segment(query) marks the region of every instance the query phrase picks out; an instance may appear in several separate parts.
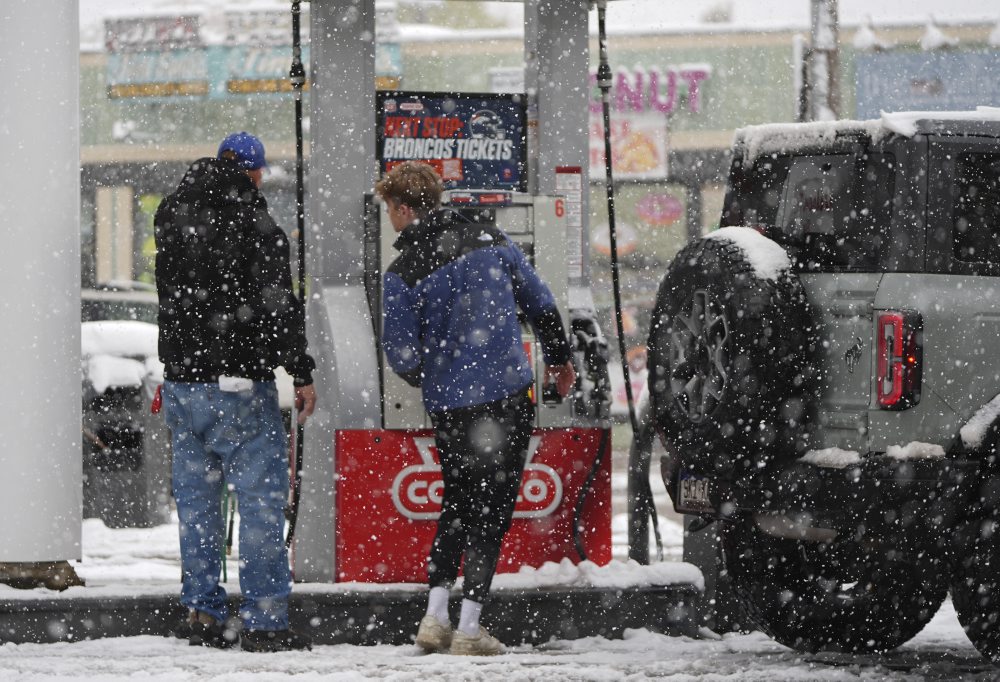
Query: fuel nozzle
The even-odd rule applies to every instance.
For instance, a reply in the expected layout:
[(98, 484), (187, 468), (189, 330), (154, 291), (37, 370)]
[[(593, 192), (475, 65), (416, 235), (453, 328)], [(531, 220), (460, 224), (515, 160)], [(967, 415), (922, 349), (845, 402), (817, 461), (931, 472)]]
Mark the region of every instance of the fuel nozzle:
[(563, 399), (558, 390), (555, 379), (554, 377), (549, 377), (544, 383), (542, 390), (542, 404), (548, 406), (553, 406), (561, 404)]

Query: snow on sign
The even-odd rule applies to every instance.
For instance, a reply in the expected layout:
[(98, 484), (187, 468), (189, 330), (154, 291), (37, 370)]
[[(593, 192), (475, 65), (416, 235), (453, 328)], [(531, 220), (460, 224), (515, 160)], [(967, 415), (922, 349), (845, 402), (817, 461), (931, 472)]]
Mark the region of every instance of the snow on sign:
[[(352, 581), (385, 583), (426, 581), (426, 562), (441, 510), (443, 483), (432, 431), (340, 430), (336, 434), (337, 484), (335, 521), (337, 582)], [(610, 516), (611, 512), (610, 459), (608, 450), (589, 488), (584, 492), (591, 462), (580, 460), (579, 453), (597, 453), (601, 438), (600, 428), (537, 429), (532, 436), (511, 527), (502, 546), (497, 572), (516, 572), (523, 566), (579, 559), (573, 537), (574, 510), (581, 496), (585, 495), (579, 524), (585, 529), (581, 539), (589, 560), (601, 566), (611, 560)]]
[(400, 163), (410, 160), (427, 162), (441, 175), (447, 189), (493, 189), (526, 191), (526, 113), (524, 96), (519, 94), (431, 93), (380, 91), (376, 93), (377, 119), (377, 155), (383, 173)]

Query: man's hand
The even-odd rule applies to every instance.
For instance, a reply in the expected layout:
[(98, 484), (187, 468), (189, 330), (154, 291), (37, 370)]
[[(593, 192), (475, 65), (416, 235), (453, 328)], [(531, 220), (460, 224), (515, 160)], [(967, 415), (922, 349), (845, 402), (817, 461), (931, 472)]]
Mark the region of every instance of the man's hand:
[(573, 390), (576, 380), (576, 374), (575, 369), (571, 361), (569, 361), (563, 365), (557, 366), (546, 366), (544, 376), (544, 382), (546, 386), (551, 379), (555, 380), (557, 390), (560, 396), (564, 398), (568, 397)]
[(314, 384), (294, 388), (295, 400), (295, 406), (298, 413), (298, 418), (297, 420), (299, 424), (304, 424), (308, 418), (313, 414), (316, 403), (316, 393)]

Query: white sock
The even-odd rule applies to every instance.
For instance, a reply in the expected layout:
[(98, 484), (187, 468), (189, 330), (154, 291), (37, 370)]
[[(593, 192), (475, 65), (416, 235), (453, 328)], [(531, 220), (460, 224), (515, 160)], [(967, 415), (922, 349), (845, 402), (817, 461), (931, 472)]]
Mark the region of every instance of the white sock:
[(461, 606), (461, 614), (458, 629), (469, 636), (477, 636), (479, 633), (479, 622), (483, 604), (466, 599), (463, 599)]
[(449, 589), (444, 587), (437, 586), (430, 588), (428, 601), (427, 614), (433, 616), (444, 625), (450, 623), (448, 612)]

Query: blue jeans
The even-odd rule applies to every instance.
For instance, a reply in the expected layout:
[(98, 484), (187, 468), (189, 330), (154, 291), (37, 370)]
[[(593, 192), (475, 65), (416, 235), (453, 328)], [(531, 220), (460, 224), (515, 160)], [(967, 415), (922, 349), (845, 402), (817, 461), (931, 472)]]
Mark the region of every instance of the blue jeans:
[(236, 495), (240, 517), (239, 537), (240, 583), (243, 599), (239, 614), (247, 630), (282, 630), (288, 628), (287, 603), (292, 584), (284, 538), (284, 510), (288, 493), (287, 439), (282, 421), (274, 382), (254, 382), (252, 390), (241, 392), (223, 392), (216, 383), (165, 382), (162, 388), (165, 416), (172, 435), (173, 455), (173, 492), (178, 510), (182, 576), (181, 602), (187, 607), (208, 614), (221, 621), (228, 617), (225, 591), (220, 582), (225, 523), (221, 507), (224, 485)]

